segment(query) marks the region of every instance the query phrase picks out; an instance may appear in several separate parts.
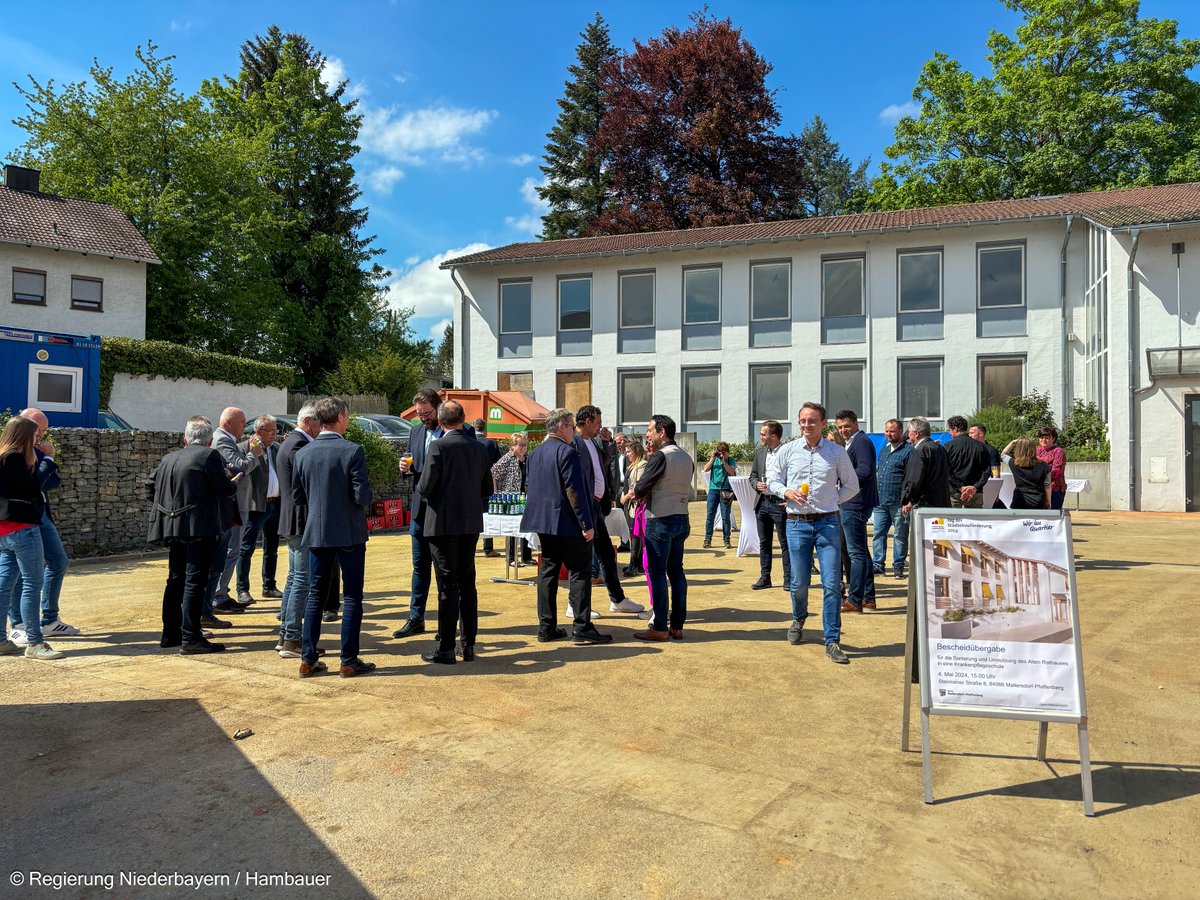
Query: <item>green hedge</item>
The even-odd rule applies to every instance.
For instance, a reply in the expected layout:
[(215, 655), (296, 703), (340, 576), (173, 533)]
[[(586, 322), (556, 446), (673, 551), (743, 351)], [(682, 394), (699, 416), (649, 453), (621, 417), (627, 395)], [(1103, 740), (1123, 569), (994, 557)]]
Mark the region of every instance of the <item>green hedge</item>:
[(209, 352), (167, 342), (108, 336), (101, 339), (100, 408), (109, 408), (113, 383), (117, 373), (176, 379), (191, 378), (260, 387), (290, 388), (294, 383), (295, 373), (290, 366), (275, 365), (223, 354)]
[(364, 429), (351, 419), (344, 437), (349, 440), (363, 447), (370, 485), (373, 493), (378, 499), (387, 496), (395, 489), (399, 476), (399, 461), (391, 446), (383, 436), (376, 432)]

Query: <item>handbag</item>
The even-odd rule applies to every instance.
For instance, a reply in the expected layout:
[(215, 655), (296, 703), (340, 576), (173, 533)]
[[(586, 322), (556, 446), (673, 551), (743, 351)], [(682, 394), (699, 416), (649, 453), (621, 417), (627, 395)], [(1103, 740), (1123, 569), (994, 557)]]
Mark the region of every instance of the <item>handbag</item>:
[(735, 496), (733, 490), (720, 490), (720, 498), (723, 503), (731, 503)]

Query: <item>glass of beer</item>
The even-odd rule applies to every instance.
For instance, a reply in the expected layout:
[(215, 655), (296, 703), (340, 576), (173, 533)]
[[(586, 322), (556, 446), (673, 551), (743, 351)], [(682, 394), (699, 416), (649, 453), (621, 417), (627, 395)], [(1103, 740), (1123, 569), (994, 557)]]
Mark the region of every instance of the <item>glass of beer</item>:
[(1000, 470), (998, 466), (991, 466), (991, 476), (994, 478), (998, 478), (1000, 475)]
[(804, 498), (808, 498), (810, 487), (809, 482), (806, 481), (801, 483), (800, 488), (800, 492)]

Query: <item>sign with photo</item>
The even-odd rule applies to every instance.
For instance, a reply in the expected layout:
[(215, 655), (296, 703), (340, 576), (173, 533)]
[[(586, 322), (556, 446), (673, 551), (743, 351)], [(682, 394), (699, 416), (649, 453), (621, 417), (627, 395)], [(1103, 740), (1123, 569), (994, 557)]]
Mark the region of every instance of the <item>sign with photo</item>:
[(920, 572), (917, 587), (919, 640), (922, 648), (922, 706), (936, 712), (1031, 715), (1068, 719), (1081, 719), (1085, 714), (1070, 519), (1055, 512), (1004, 512), (954, 510), (954, 514), (920, 516)]

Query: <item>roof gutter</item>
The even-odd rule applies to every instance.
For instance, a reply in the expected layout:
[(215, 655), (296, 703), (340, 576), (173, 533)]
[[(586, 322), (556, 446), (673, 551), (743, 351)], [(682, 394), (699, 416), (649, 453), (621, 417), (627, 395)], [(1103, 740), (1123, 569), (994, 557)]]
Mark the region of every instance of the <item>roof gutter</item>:
[[(467, 335), (468, 328), (467, 301), (468, 292), (465, 285), (462, 281), (457, 267), (451, 269), (451, 275), (452, 279), (460, 291), (460, 310), (459, 323), (455, 328), (455, 340), (459, 348), (452, 365), (452, 382), (460, 384), (468, 384), (467, 373), (468, 350)], [(460, 378), (453, 377), (460, 361), (462, 365)]]
[(1070, 367), (1067, 319), (1067, 252), (1075, 216), (1071, 213), (1067, 218), (1065, 232), (1060, 253), (1060, 332), (1061, 366), (1062, 416), (1063, 421), (1069, 414), (1073, 398), (1070, 383)]
[(1133, 234), (1141, 231), (1162, 229), (1169, 231), (1173, 228), (1194, 227), (1200, 224), (1200, 219), (1190, 219), (1181, 221), (1157, 223), (1148, 223), (1136, 225), (1120, 226), (1109, 228), (1109, 230), (1115, 233), (1128, 233)]
[(26, 247), (78, 253), (84, 255), (91, 255), (115, 259), (121, 259), (149, 264), (162, 264), (159, 259), (112, 252), (104, 250), (85, 250), (74, 247), (69, 247), (44, 243), (22, 239), (0, 238), (0, 243), (12, 244)]
[(1137, 445), (1136, 438), (1138, 433), (1136, 395), (1140, 392), (1137, 386), (1139, 379), (1136, 370), (1136, 355), (1138, 320), (1136, 277), (1134, 273), (1136, 256), (1138, 251), (1141, 234), (1141, 229), (1133, 228), (1130, 232), (1132, 240), (1127, 266), (1127, 363), (1129, 374), (1128, 412), (1128, 454), (1127, 479), (1130, 511), (1137, 511), (1135, 454)]

